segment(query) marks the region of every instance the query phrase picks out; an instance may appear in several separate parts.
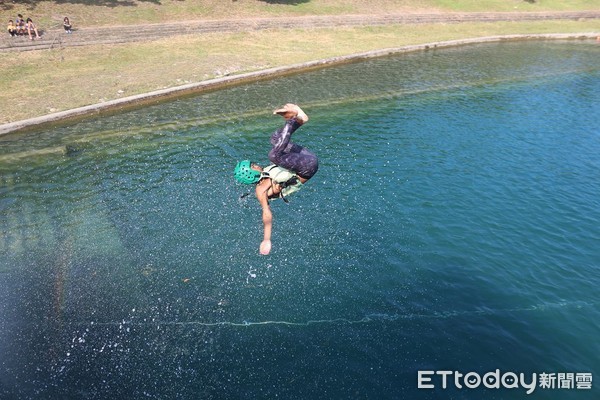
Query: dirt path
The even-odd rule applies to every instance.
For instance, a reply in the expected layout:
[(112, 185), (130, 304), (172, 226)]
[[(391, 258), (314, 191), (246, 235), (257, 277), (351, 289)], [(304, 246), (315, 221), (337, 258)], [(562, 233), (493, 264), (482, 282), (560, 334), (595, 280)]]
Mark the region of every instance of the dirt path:
[(82, 27), (67, 35), (62, 28), (44, 31), (42, 39), (31, 41), (28, 36), (13, 38), (5, 34), (0, 41), (0, 52), (15, 51), (26, 51), (68, 46), (78, 46), (148, 41), (180, 35), (216, 32), (231, 32), (252, 31), (279, 28), (308, 28), (369, 26), (399, 24), (449, 23), (474, 22), (524, 21), (600, 19), (600, 11), (589, 11), (585, 12), (487, 13), (404, 14), (390, 15), (368, 15), (316, 16), (289, 18), (266, 18), (227, 20), (200, 20), (163, 24), (136, 25), (86, 28)]

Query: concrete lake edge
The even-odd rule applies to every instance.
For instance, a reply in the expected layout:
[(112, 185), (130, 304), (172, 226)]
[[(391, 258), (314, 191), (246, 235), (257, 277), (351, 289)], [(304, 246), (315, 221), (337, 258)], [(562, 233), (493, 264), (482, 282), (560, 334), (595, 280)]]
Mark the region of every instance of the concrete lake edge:
[(376, 50), (279, 67), (235, 75), (221, 77), (131, 96), (54, 113), (0, 125), (0, 135), (16, 132), (43, 128), (45, 126), (66, 123), (87, 117), (122, 111), (128, 109), (140, 108), (146, 105), (172, 100), (178, 97), (200, 93), (277, 77), (305, 72), (309, 70), (329, 67), (347, 63), (356, 62), (364, 59), (394, 55), (405, 53), (474, 44), (508, 41), (531, 40), (586, 40), (600, 37), (600, 32), (582, 33), (524, 34), (489, 36), (429, 43)]

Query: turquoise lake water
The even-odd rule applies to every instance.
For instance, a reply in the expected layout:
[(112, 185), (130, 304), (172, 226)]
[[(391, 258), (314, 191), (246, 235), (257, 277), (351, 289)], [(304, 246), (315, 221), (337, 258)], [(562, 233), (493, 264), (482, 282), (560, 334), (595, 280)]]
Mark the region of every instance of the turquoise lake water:
[[(382, 58), (223, 90), (48, 130), (0, 137), (0, 399), (15, 399), (589, 399), (600, 399), (600, 46), (593, 41), (541, 42), (476, 45)], [(267, 257), (257, 254), (262, 234), (260, 206), (231, 176), (236, 160), (247, 158), (266, 164), (270, 134), (282, 124), (270, 111), (285, 102), (300, 103), (312, 119), (294, 134), (294, 141), (308, 147), (320, 157), (320, 171), (289, 203), (272, 202), (275, 221), (272, 254)], [(452, 375), (442, 389), (442, 375), (430, 375), (435, 388), (418, 388), (418, 371), (486, 372), (524, 374), (528, 383), (536, 372), (538, 387), (528, 396), (525, 388), (457, 388)], [(541, 388), (540, 374), (555, 374), (555, 388)]]

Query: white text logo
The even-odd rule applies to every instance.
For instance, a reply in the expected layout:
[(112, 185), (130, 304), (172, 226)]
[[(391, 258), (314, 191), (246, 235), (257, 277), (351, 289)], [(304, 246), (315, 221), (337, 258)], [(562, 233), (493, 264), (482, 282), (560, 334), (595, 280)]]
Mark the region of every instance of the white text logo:
[(458, 389), (475, 389), (482, 386), (491, 389), (498, 389), (502, 388), (511, 389), (523, 388), (527, 394), (533, 393), (537, 388), (544, 389), (592, 389), (592, 374), (587, 372), (583, 373), (549, 373), (543, 372), (539, 374), (535, 373), (528, 375), (523, 373), (503, 372), (498, 369), (482, 375), (476, 372), (463, 373), (458, 371), (418, 371), (418, 379), (417, 383), (419, 389), (433, 389), (437, 387), (444, 389), (451, 385)]

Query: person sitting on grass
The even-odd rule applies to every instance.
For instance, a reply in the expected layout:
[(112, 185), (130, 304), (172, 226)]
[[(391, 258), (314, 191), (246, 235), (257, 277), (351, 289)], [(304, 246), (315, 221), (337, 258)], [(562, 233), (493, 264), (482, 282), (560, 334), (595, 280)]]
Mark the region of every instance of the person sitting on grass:
[(16, 19), (15, 21), (15, 25), (17, 30), (17, 34), (20, 35), (24, 35), (26, 30), (25, 23), (25, 21), (22, 15), (23, 14), (18, 14)]
[(31, 18), (27, 18), (26, 25), (25, 24), (28, 33), (29, 35), (30, 40), (34, 40), (34, 38), (32, 36), (32, 30), (35, 34), (37, 39), (40, 39), (41, 37), (39, 34), (37, 29)]
[(7, 29), (8, 33), (13, 37), (17, 35), (17, 29), (15, 25), (14, 24), (13, 20), (9, 20), (8, 26)]
[(72, 26), (70, 22), (68, 17), (64, 17), (63, 24), (64, 29), (67, 34), (73, 33), (72, 32)]

